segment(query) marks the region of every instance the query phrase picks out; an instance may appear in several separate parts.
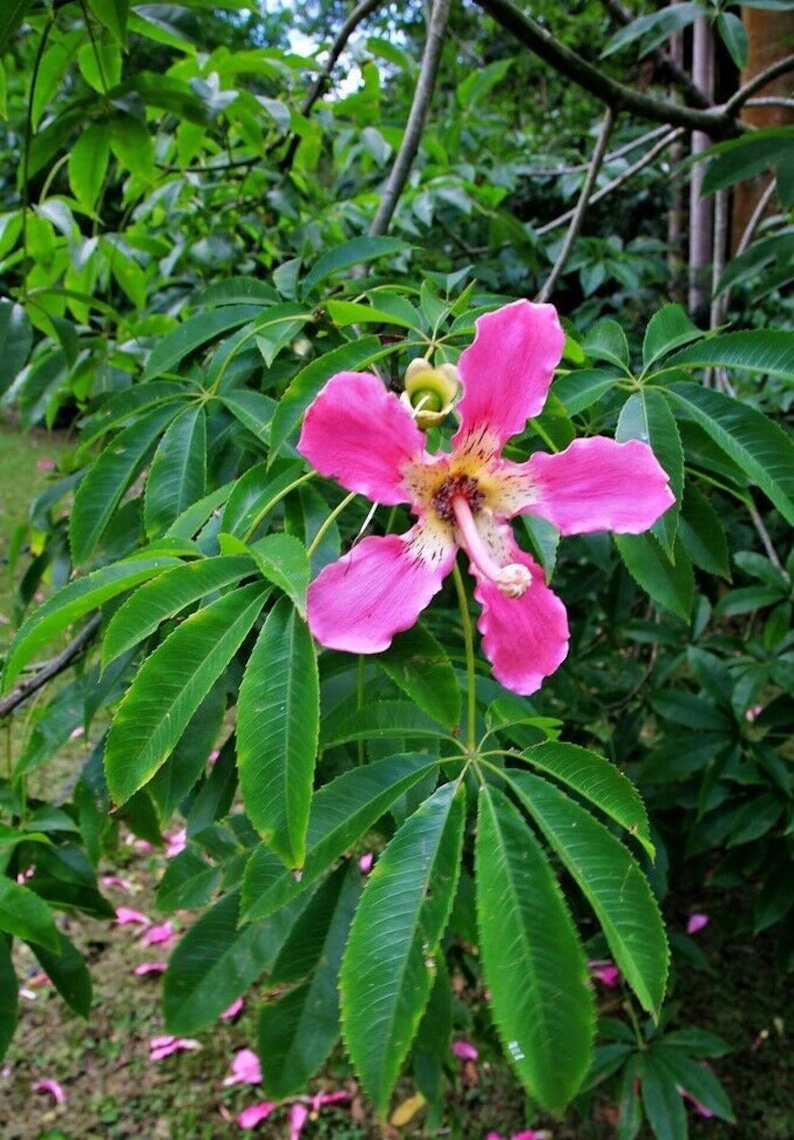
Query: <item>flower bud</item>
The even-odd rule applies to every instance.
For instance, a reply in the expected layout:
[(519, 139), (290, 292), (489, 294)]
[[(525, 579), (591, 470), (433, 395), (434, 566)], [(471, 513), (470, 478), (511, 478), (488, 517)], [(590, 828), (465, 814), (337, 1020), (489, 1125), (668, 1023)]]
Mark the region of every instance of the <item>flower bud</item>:
[(450, 364), (444, 364), (434, 367), (427, 359), (419, 358), (412, 360), (406, 371), (405, 386), (401, 399), (411, 411), (419, 428), (425, 430), (442, 423), (451, 410), (460, 390), (460, 383), (457, 368)]

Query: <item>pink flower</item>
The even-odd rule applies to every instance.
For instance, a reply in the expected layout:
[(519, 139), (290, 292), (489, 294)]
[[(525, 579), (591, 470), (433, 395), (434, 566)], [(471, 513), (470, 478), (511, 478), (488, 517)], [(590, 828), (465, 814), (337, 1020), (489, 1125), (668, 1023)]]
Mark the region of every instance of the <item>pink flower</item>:
[(48, 1078), (44, 1078), (33, 1083), (32, 1088), (34, 1092), (44, 1092), (49, 1093), (57, 1104), (63, 1104), (66, 1099), (66, 1095), (62, 1087), (57, 1080)]
[(262, 1074), (258, 1056), (251, 1049), (242, 1049), (235, 1054), (231, 1064), (231, 1075), (225, 1078), (223, 1084), (227, 1086), (244, 1083), (251, 1084), (262, 1084)]
[(237, 1016), (241, 1011), (243, 1007), (243, 1002), (242, 998), (237, 998), (228, 1008), (219, 1015), (221, 1019), (231, 1019)]
[(705, 914), (693, 913), (688, 920), (686, 930), (687, 934), (692, 935), (697, 933), (705, 927), (709, 922), (709, 916)]
[(152, 1038), (150, 1042), (150, 1061), (156, 1061), (182, 1050), (195, 1050), (201, 1047), (197, 1040), (166, 1035)]
[(139, 964), (133, 971), (136, 976), (143, 976), (154, 973), (163, 973), (167, 968), (167, 963), (164, 961), (153, 961)]
[(243, 1110), (237, 1117), (237, 1123), (240, 1128), (247, 1129), (253, 1129), (262, 1121), (266, 1119), (276, 1107), (275, 1102), (261, 1102), (252, 1105)]
[(594, 960), (587, 963), (588, 968), (595, 979), (608, 988), (615, 988), (620, 985), (621, 979), (621, 975), (619, 969), (607, 960)]
[(140, 940), (143, 945), (166, 945), (174, 939), (175, 934), (173, 926), (169, 921), (163, 924), (150, 926), (143, 934)]
[(647, 530), (674, 501), (666, 475), (646, 443), (634, 440), (622, 444), (602, 436), (576, 440), (561, 454), (534, 453), (525, 464), (502, 457), (504, 444), (542, 410), (565, 340), (554, 306), (521, 300), (477, 319), (475, 341), (461, 353), (458, 367), (464, 394), (458, 405), (460, 424), (452, 440), (452, 453), (430, 454), (410, 409), (373, 374), (341, 372), (330, 379), (307, 410), (297, 450), (323, 475), (334, 477), (343, 487), (387, 506), (407, 502), (418, 521), (405, 535), (368, 536), (337, 561), (325, 567), (308, 589), (308, 619), (312, 633), (325, 647), (357, 653), (377, 653), (387, 648), (395, 634), (412, 626), (451, 570), (459, 548), (465, 550), (476, 582), (475, 597), (483, 606), (479, 622), (484, 650), (500, 683), (520, 694), (532, 694), (565, 659), (568, 641), (567, 616), (562, 602), (545, 584), (542, 570), (517, 544), (507, 521), (526, 512), (545, 518), (566, 535), (607, 530), (634, 534)]
[(473, 1061), (478, 1059), (478, 1051), (473, 1044), (465, 1040), (457, 1040), (452, 1042), (450, 1047), (453, 1054), (458, 1058), (465, 1061)]
[(145, 915), (131, 908), (125, 907), (117, 907), (115, 913), (117, 924), (121, 925), (128, 924), (138, 924), (146, 926), (150, 925), (150, 919)]
[(309, 1116), (309, 1112), (305, 1105), (298, 1103), (294, 1103), (291, 1108), (289, 1121), (290, 1125), (289, 1140), (299, 1140), (303, 1128)]

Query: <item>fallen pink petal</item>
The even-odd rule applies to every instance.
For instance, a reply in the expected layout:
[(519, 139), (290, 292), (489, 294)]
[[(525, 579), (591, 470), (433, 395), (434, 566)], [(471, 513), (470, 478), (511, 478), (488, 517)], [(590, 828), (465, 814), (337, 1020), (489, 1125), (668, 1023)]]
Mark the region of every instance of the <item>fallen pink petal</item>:
[(244, 1109), (237, 1117), (237, 1124), (244, 1129), (252, 1129), (267, 1118), (277, 1106), (272, 1102), (260, 1102)]
[(136, 976), (145, 976), (151, 974), (159, 974), (164, 972), (167, 968), (167, 963), (164, 961), (155, 961), (138, 964), (133, 971)]
[(335, 1092), (327, 1093), (319, 1093), (312, 1097), (311, 1102), (311, 1109), (314, 1113), (318, 1111), (323, 1107), (332, 1104), (350, 1101), (350, 1092), (340, 1090)]
[(477, 1048), (471, 1043), (465, 1040), (460, 1039), (452, 1042), (450, 1047), (453, 1054), (458, 1058), (465, 1061), (472, 1061), (477, 1060), (479, 1054)]
[(687, 934), (692, 935), (697, 933), (707, 926), (710, 920), (708, 914), (698, 913), (693, 913), (688, 920), (686, 930)]
[(33, 1083), (32, 1088), (34, 1092), (44, 1092), (50, 1094), (58, 1105), (63, 1104), (66, 1100), (66, 1095), (62, 1087), (58, 1081), (50, 1078), (44, 1078)]
[(142, 945), (166, 945), (175, 939), (175, 934), (174, 929), (170, 921), (163, 924), (150, 926), (142, 935), (140, 940)]
[(331, 377), (307, 410), (297, 450), (322, 474), (382, 505), (408, 504), (417, 521), (404, 535), (367, 536), (342, 557), (324, 568), (308, 589), (308, 622), (314, 637), (325, 647), (355, 653), (378, 653), (388, 648), (395, 634), (411, 627), (441, 588), (461, 549), (468, 556), (482, 613), (478, 622), (483, 650), (498, 681), (518, 694), (531, 695), (562, 663), (568, 652), (568, 622), (564, 604), (546, 585), (542, 569), (518, 545), (508, 522), (525, 512), (543, 518), (565, 535), (607, 531), (633, 535), (646, 531), (674, 502), (667, 475), (646, 443), (635, 439), (624, 443), (598, 436), (576, 440), (556, 455), (536, 452), (523, 464), (503, 457), (503, 446), (543, 409), (565, 340), (554, 306), (519, 300), (476, 319), (474, 342), (459, 356), (458, 371), (464, 394), (457, 407), (460, 424), (452, 440), (452, 453), (430, 454), (411, 410), (372, 373), (341, 372)]
[(608, 988), (615, 988), (619, 986), (621, 982), (621, 975), (619, 969), (609, 961), (595, 960), (587, 963), (588, 967), (593, 978)]
[(36, 469), (45, 472), (53, 471), (56, 467), (56, 463), (54, 459), (50, 457), (41, 457), (36, 464)]
[(299, 1140), (303, 1128), (309, 1117), (309, 1112), (305, 1105), (300, 1103), (296, 1103), (291, 1106), (289, 1121), (290, 1127), (289, 1136), (289, 1140)]
[(173, 858), (184, 850), (187, 844), (187, 836), (186, 829), (183, 828), (171, 835), (163, 835), (166, 845), (165, 855), (168, 859)]
[(233, 1019), (243, 1010), (243, 998), (237, 998), (230, 1006), (219, 1015), (221, 1019)]
[(259, 1058), (252, 1050), (246, 1048), (237, 1052), (231, 1062), (231, 1073), (223, 1081), (224, 1086), (228, 1086), (245, 1083), (250, 1084), (261, 1084), (262, 1076)]
[(134, 888), (132, 883), (127, 879), (121, 876), (110, 874), (101, 876), (100, 881), (101, 885), (110, 888), (116, 888), (128, 892), (132, 892)]
[(136, 924), (146, 926), (151, 925), (151, 920), (143, 913), (128, 907), (117, 907), (115, 913), (117, 925)]
[(373, 852), (367, 852), (359, 858), (359, 868), (362, 874), (369, 874), (373, 866), (374, 856)]
[(681, 1096), (692, 1104), (698, 1114), (705, 1118), (711, 1118), (715, 1115), (685, 1089), (679, 1088), (678, 1090)]
[(150, 1061), (157, 1061), (180, 1051), (201, 1049), (201, 1046), (197, 1040), (166, 1035), (150, 1039)]

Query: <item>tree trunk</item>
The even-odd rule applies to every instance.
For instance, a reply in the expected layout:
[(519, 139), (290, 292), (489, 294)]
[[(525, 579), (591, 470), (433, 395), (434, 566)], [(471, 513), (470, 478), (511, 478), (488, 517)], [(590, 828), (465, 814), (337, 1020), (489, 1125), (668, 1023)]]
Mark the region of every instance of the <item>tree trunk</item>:
[[(741, 78), (743, 85), (777, 61), (790, 53), (794, 44), (794, 10), (776, 11), (742, 7), (742, 19), (749, 37), (749, 51), (747, 63)], [(772, 174), (764, 174), (737, 186), (734, 197), (732, 223), (732, 251), (736, 250), (758, 203), (771, 180)], [(742, 113), (743, 120), (756, 127), (780, 126), (794, 122), (794, 110), (777, 104), (745, 107)], [(791, 98), (794, 93), (794, 81), (790, 72), (773, 81), (756, 94), (761, 98)]]

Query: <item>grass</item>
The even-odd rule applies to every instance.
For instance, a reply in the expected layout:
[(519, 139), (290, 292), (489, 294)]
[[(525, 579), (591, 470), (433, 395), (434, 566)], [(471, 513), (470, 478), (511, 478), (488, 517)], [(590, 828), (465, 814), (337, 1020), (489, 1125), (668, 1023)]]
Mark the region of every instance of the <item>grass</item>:
[[(146, 948), (137, 929), (65, 914), (58, 921), (87, 957), (96, 989), (89, 1024), (72, 1015), (48, 985), (31, 984), (39, 968), (25, 949), (17, 950), (17, 967), (32, 997), (22, 997), (19, 1028), (0, 1070), (0, 1132), (5, 1140), (77, 1140), (143, 1137), (147, 1140), (215, 1140), (240, 1134), (233, 1117), (246, 1105), (263, 1098), (261, 1089), (223, 1085), (235, 1050), (256, 1044), (257, 987), (248, 995), (240, 1019), (219, 1021), (197, 1037), (201, 1048), (151, 1062), (149, 1040), (165, 1032), (160, 1011), (160, 976), (137, 977), (133, 971), (140, 962), (167, 956), (157, 947)], [(682, 1024), (706, 1028), (723, 1036), (735, 1051), (713, 1065), (734, 1102), (739, 1129), (690, 1114), (690, 1135), (696, 1140), (791, 1140), (794, 1135), (794, 1051), (789, 1046), (794, 1016), (791, 987), (774, 973), (774, 931), (755, 940), (742, 932), (740, 918), (750, 905), (745, 892), (702, 894), (696, 888), (672, 899), (668, 918), (673, 929), (683, 930), (688, 912), (705, 909), (713, 917), (697, 940), (712, 968), (710, 973), (679, 966), (675, 995)], [(491, 1129), (508, 1138), (527, 1126), (542, 1127), (552, 1140), (612, 1140), (616, 1110), (601, 1093), (559, 1122), (528, 1112), (525, 1098), (504, 1062), (488, 1060), (487, 1046), (478, 1062), (450, 1068), (452, 1078), (443, 1131), (426, 1131), (421, 1111), (402, 1128), (377, 1124), (341, 1051), (333, 1057), (310, 1092), (323, 1088), (345, 1089), (350, 1102), (325, 1109), (307, 1123), (302, 1140), (367, 1140), (441, 1136), (482, 1140)], [(69, 446), (61, 439), (40, 433), (25, 435), (0, 422), (0, 479), (6, 491), (0, 503), (0, 557), (7, 556), (11, 533), (27, 518), (27, 504), (50, 478), (39, 461), (57, 457)], [(133, 885), (130, 893), (109, 886), (105, 892), (115, 905), (128, 905), (162, 921), (154, 909), (155, 890), (166, 860), (125, 841), (103, 871), (117, 871)], [(258, 1128), (256, 1136), (272, 1140), (288, 1136), (288, 1106), (283, 1106)], [(56, 1105), (48, 1094), (31, 1092), (32, 1084), (45, 1077), (58, 1079), (68, 1096), (64, 1105)], [(49, 786), (60, 787), (76, 758), (71, 748), (46, 771)], [(4, 580), (0, 594), (0, 615), (11, 616), (11, 586)], [(24, 716), (14, 718), (9, 747), (19, 747)], [(407, 1079), (397, 1093), (396, 1102), (410, 1097), (414, 1089)], [(185, 929), (192, 917), (183, 914), (173, 921)]]

